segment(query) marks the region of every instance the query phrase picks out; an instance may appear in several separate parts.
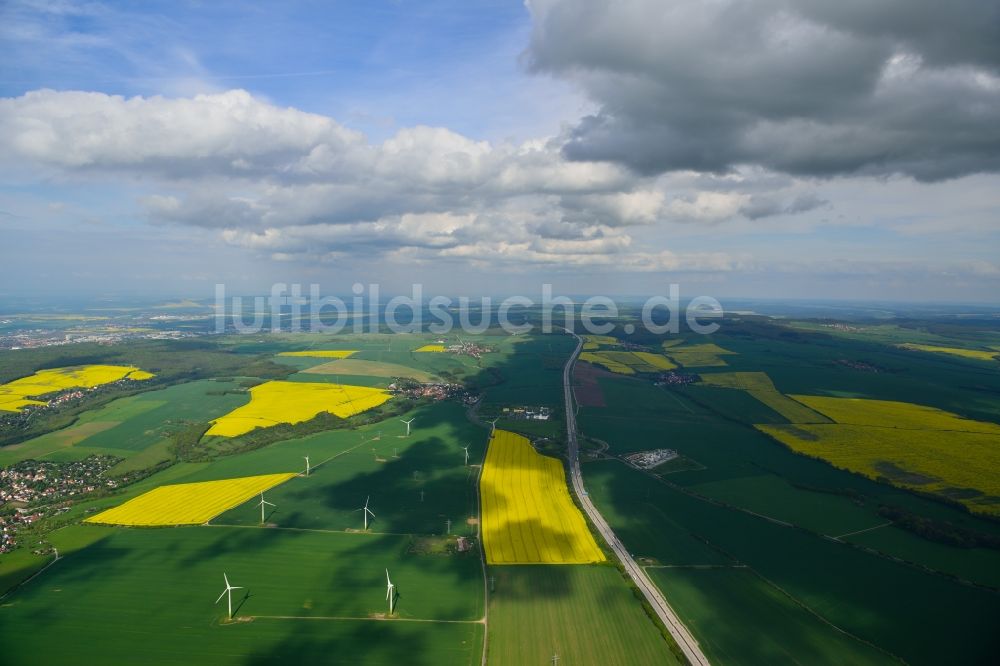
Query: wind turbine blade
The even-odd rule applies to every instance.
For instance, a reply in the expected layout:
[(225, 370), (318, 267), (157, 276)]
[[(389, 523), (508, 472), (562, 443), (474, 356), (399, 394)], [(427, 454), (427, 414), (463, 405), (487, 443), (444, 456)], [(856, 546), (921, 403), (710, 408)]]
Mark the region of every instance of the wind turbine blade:
[(229, 589), (235, 590), (238, 589), (244, 589), (243, 587), (239, 586), (235, 586)]
[(225, 595), (229, 592), (230, 589), (227, 585), (227, 587), (220, 595), (215, 603), (216, 604), (218, 604)]
[(228, 578), (226, 573), (224, 573), (224, 578), (225, 584), (227, 588), (230, 587), (230, 582), (229, 584)]

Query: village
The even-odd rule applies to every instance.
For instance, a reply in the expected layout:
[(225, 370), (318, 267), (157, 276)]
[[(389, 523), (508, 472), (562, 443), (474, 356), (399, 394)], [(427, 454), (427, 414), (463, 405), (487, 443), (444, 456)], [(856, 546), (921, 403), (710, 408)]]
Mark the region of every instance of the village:
[(102, 455), (88, 457), (80, 461), (60, 462), (25, 460), (0, 470), (0, 552), (7, 552), (13, 549), (18, 528), (29, 525), (47, 516), (68, 510), (69, 506), (67, 500), (101, 490), (117, 488), (120, 484), (117, 480), (103, 478), (106, 472), (120, 462), (120, 458)]

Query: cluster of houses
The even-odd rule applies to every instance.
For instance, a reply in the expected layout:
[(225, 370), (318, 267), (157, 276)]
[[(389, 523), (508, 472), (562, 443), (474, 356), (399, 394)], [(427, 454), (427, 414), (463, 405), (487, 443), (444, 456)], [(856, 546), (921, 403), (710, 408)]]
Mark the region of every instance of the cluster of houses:
[(121, 459), (111, 456), (91, 456), (83, 460), (70, 462), (58, 462), (30, 460), (22, 461), (0, 471), (0, 552), (6, 552), (15, 546), (14, 537), (19, 527), (29, 525), (48, 515), (68, 510), (68, 506), (55, 506), (62, 501), (102, 489), (112, 489), (118, 486), (118, 480), (103, 478), (105, 472), (118, 463)]
[(654, 383), (657, 386), (682, 385), (692, 384), (700, 380), (700, 377), (696, 374), (671, 371), (659, 375)]
[(551, 408), (544, 406), (518, 406), (514, 407), (504, 407), (502, 410), (502, 417), (511, 420), (535, 420), (546, 421), (551, 418)]

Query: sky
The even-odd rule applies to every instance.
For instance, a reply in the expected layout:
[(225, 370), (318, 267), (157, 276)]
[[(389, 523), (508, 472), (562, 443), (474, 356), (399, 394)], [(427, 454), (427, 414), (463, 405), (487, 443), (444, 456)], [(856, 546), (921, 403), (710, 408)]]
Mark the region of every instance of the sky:
[(0, 6), (0, 297), (78, 298), (92, 296), (211, 297), (218, 282), (232, 293), (265, 293), (274, 282), (321, 284), (324, 293), (346, 293), (354, 282), (381, 284), (384, 292), (403, 293), (419, 281), (427, 294), (538, 294), (544, 282), (566, 294), (656, 295), (679, 283), (683, 296), (1000, 303), (1000, 6), (994, 0), (671, 0), (530, 0), (526, 2), (159, 2), (121, 3), (5, 0)]

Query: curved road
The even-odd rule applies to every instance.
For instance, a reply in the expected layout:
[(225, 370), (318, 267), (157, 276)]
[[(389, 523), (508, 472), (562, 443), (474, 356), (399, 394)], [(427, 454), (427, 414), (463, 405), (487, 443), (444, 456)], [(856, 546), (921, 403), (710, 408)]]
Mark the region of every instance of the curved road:
[(572, 368), (582, 348), (583, 341), (578, 335), (567, 329), (577, 340), (577, 346), (564, 369), (564, 393), (570, 467), (570, 472), (573, 488), (582, 506), (597, 529), (613, 551), (634, 583), (641, 591), (692, 665), (708, 666), (709, 662), (697, 642), (677, 616), (660, 591), (650, 580), (643, 569), (637, 564), (592, 502), (584, 489), (578, 456), (578, 447), (571, 384)]

